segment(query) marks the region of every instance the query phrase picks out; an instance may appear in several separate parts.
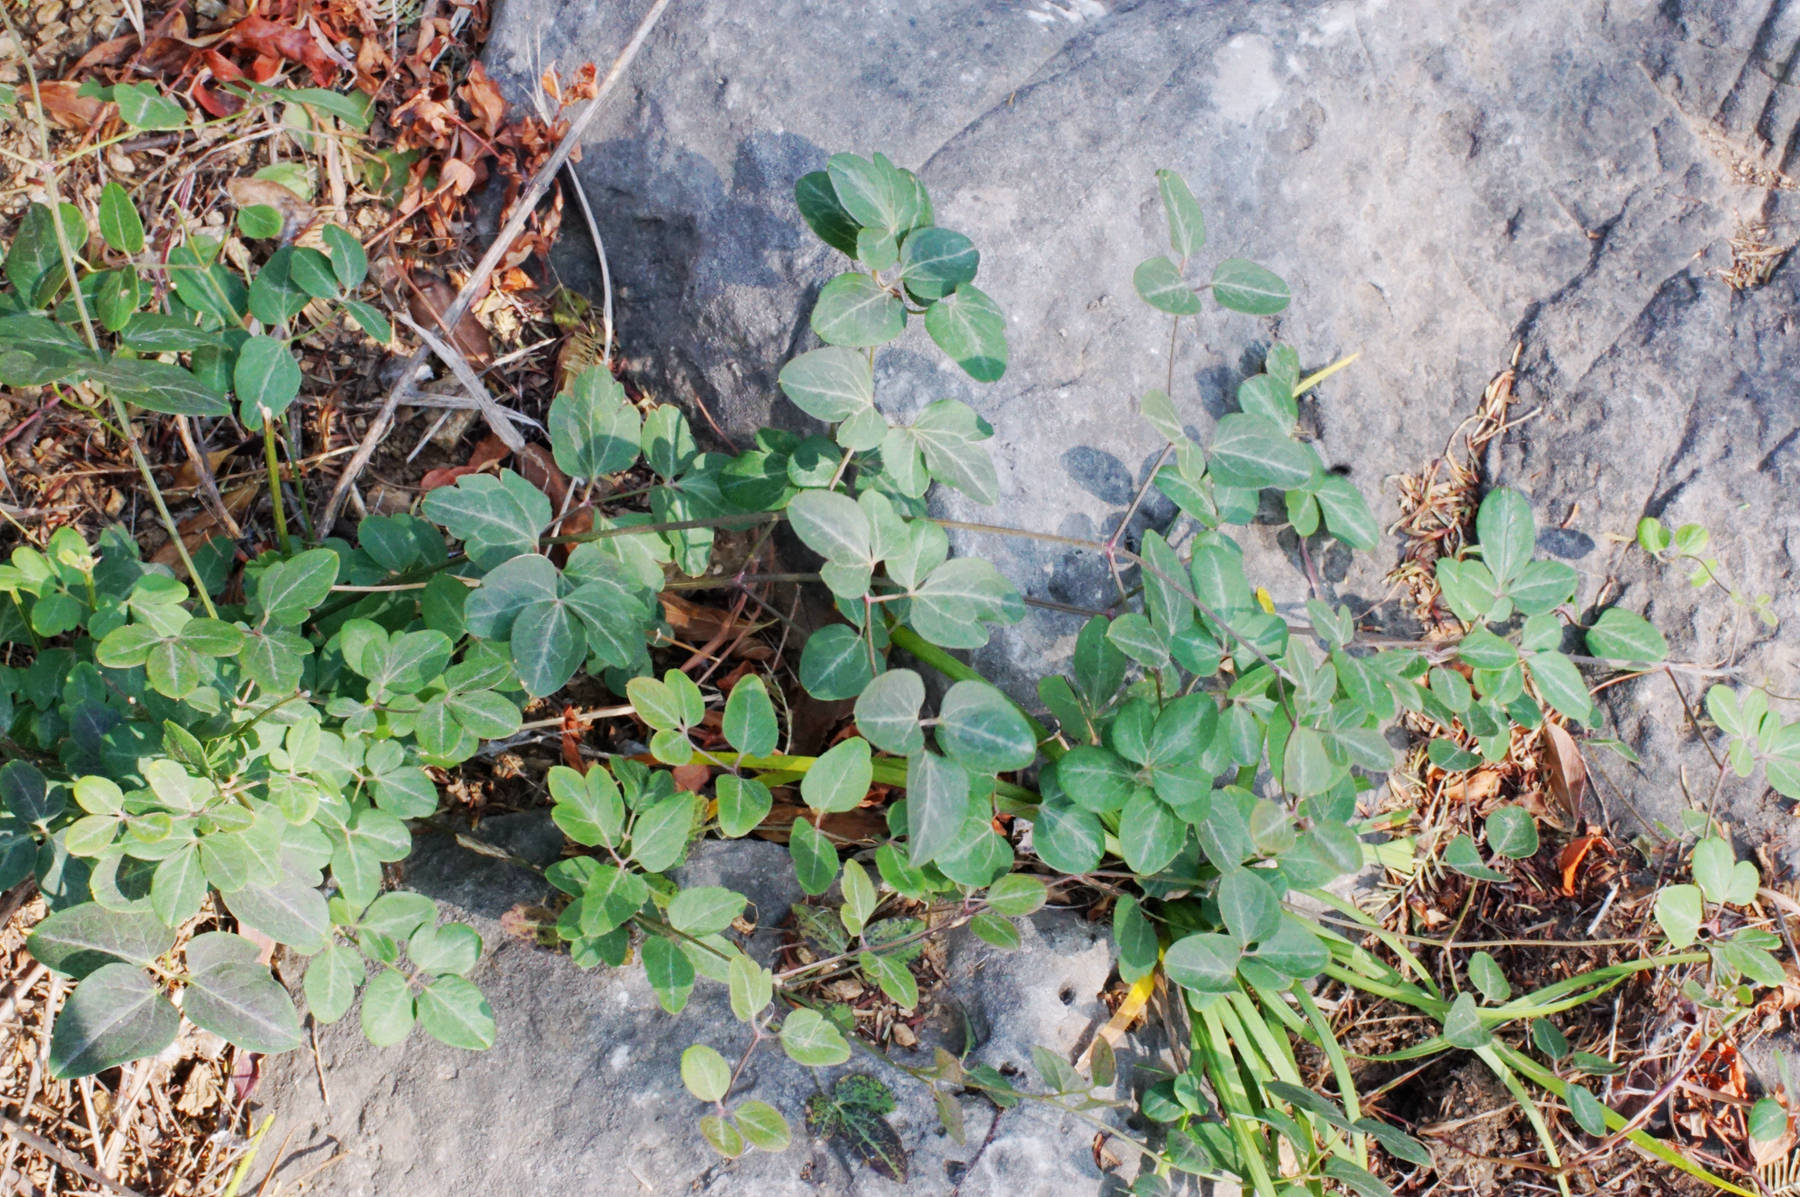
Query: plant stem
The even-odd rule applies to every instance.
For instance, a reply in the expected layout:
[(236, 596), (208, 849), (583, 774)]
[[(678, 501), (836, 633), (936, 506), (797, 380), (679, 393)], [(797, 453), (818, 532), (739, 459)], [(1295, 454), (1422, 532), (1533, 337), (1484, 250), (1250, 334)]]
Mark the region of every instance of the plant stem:
[(265, 461), (269, 483), (269, 489), (277, 535), (283, 554), (290, 557), (293, 553), (293, 545), (289, 534), (282, 493), (280, 472), (275, 440), (273, 420), (265, 410), (263, 414), (263, 436)]

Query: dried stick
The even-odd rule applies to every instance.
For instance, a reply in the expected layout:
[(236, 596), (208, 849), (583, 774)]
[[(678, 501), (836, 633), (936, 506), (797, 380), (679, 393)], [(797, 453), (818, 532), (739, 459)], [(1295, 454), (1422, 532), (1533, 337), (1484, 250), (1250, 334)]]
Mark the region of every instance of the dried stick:
[(448, 367), (493, 432), (511, 452), (517, 452), (524, 448), (526, 442), (506, 413), (488, 392), (465, 358), (452, 346), (405, 314), (396, 312), (394, 316), (397, 321), (412, 330), (437, 357)]
[[(559, 171), (600, 111), (671, 1), (656, 0), (597, 88), (596, 93), (522, 192), (512, 214), (481, 259), (441, 321), (443, 327), (454, 328), (464, 316)], [(414, 351), (391, 388), (379, 412), (335, 486), (316, 524), (317, 536), (329, 535), (346, 501), (352, 484), (369, 463), (396, 409), (431, 349), (423, 344)]]

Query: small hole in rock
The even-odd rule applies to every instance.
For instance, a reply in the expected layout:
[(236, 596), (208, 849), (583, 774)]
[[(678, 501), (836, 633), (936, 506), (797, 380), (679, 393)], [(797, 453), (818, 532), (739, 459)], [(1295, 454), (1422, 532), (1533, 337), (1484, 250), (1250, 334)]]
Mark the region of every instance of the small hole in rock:
[(1073, 1002), (1075, 995), (1075, 991), (1073, 986), (1065, 984), (1059, 991), (1058, 996), (1062, 1004), (1069, 1005)]

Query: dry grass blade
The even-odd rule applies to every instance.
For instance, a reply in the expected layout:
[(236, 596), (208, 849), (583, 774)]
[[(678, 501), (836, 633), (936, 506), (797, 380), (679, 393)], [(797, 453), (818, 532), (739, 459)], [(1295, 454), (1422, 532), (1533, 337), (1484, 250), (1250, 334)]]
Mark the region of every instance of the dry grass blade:
[[(590, 101), (528, 183), (510, 217), (470, 275), (444, 319), (444, 326), (454, 328), (471, 306), (531, 213), (605, 104), (671, 1), (656, 0), (612, 65)], [(409, 357), (353, 457), (340, 476), (315, 525), (318, 536), (330, 534), (355, 481), (371, 459), (394, 412), (430, 349), (424, 344)]]
[(452, 372), (468, 397), (472, 400), (493, 433), (514, 453), (521, 451), (526, 443), (508, 415), (492, 397), (465, 358), (453, 347), (404, 313), (394, 312), (394, 319), (413, 331)]
[(145, 1197), (139, 1191), (125, 1186), (109, 1178), (56, 1143), (37, 1135), (20, 1125), (4, 1114), (0, 1114), (0, 1132), (17, 1139), (22, 1145), (55, 1161), (61, 1167), (109, 1191), (129, 1197)]

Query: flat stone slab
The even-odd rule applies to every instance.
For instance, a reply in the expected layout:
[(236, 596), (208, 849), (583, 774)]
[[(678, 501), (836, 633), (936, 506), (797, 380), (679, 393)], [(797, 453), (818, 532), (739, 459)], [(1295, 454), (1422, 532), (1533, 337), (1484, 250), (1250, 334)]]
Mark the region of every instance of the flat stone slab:
[[(273, 1170), (287, 1184), (340, 1153), (308, 1182), (308, 1191), (349, 1197), (440, 1194), (529, 1197), (553, 1193), (791, 1195), (959, 1192), (969, 1196), (1099, 1192), (1105, 1182), (1093, 1159), (1097, 1125), (1031, 1101), (1004, 1112), (977, 1094), (961, 1095), (966, 1142), (945, 1135), (927, 1087), (868, 1055), (837, 1069), (811, 1070), (792, 1063), (772, 1042), (757, 1050), (733, 1099), (767, 1100), (787, 1117), (796, 1134), (789, 1151), (722, 1160), (698, 1137), (697, 1118), (708, 1110), (682, 1087), (679, 1055), (692, 1042), (710, 1043), (734, 1063), (750, 1040), (720, 985), (702, 979), (681, 1015), (661, 1011), (638, 964), (583, 971), (566, 956), (508, 937), (499, 919), (515, 903), (541, 901), (549, 891), (541, 877), (429, 834), (408, 866), (408, 885), (439, 900), (445, 916), (475, 924), (487, 948), (473, 976), (494, 1008), (499, 1030), (493, 1047), (479, 1054), (452, 1049), (416, 1034), (400, 1048), (374, 1049), (363, 1039), (353, 1014), (318, 1033), (325, 1097), (308, 1051), (268, 1058), (256, 1097), (277, 1115), (264, 1143), (286, 1146)], [(977, 1046), (967, 1061), (1015, 1071), (1021, 1088), (1036, 1084), (1030, 1049), (1039, 1044), (1071, 1059), (1110, 1014), (1099, 998), (1112, 967), (1108, 930), (1062, 911), (1022, 920), (1023, 946), (1011, 953), (953, 933), (938, 1013), (918, 1049), (897, 1056), (914, 1067), (929, 1067), (933, 1041), (961, 1053), (966, 1036)], [(910, 1159), (909, 1185), (888, 1181), (834, 1141), (810, 1138), (802, 1122), (806, 1097), (850, 1070), (872, 1073), (889, 1083), (899, 1104), (889, 1119)], [(745, 894), (770, 927), (801, 897), (786, 851), (777, 844), (750, 841), (701, 845), (684, 871), (686, 884), (721, 884)], [(484, 834), (529, 857), (554, 859), (561, 835), (545, 818), (517, 816), (487, 824)], [(759, 930), (750, 949), (766, 962), (776, 933)]]
[[(1724, 282), (1737, 234), (1762, 221), (1790, 240), (1800, 90), (1783, 81), (1800, 25), (1794, 4), (1720, 2), (1522, 4), (1501, 0), (1304, 0), (1251, 4), (1132, 4), (1090, 0), (934, 0), (833, 6), (771, 0), (754, 5), (675, 4), (652, 36), (615, 103), (594, 125), (580, 166), (612, 261), (625, 353), (655, 394), (705, 410), (729, 431), (805, 420), (777, 396), (778, 367), (812, 342), (806, 319), (816, 287), (843, 262), (804, 230), (793, 205), (792, 182), (838, 150), (881, 151), (922, 173), (942, 222), (970, 234), (983, 253), (981, 284), (1009, 313), (1010, 367), (998, 384), (975, 385), (913, 333), (878, 358), (878, 402), (896, 418), (944, 395), (968, 400), (994, 425), (1003, 496), (993, 509), (945, 495), (946, 514), (1089, 539), (1115, 529), (1159, 446), (1134, 403), (1171, 376), (1178, 410), (1203, 437), (1274, 336), (1297, 346), (1308, 369), (1360, 353), (1302, 409), (1326, 463), (1355, 481), (1385, 521), (1398, 514), (1394, 479), (1437, 456), (1518, 348), (1516, 427), (1490, 449), (1490, 481), (1521, 486), (1533, 499), (1546, 550), (1581, 570), (1583, 603), (1604, 595), (1653, 610), (1683, 659), (1713, 661), (1731, 641), (1729, 602), (1652, 570), (1622, 546), (1643, 514), (1708, 522), (1747, 592), (1771, 592), (1789, 623), (1800, 614), (1792, 573), (1800, 534), (1800, 403), (1792, 389), (1796, 269), (1783, 254), (1765, 285), (1738, 292)], [(1190, 181), (1209, 223), (1199, 271), (1233, 254), (1266, 263), (1292, 285), (1292, 307), (1271, 321), (1210, 311), (1184, 323), (1170, 368), (1168, 320), (1136, 299), (1132, 268), (1168, 245), (1152, 173), (1173, 167)], [(495, 75), (521, 95), (546, 63), (611, 62), (648, 1), (507, 0), (485, 53)], [(1108, 570), (1093, 553), (1013, 539), (964, 535), (958, 548), (990, 558), (1029, 595), (1091, 607), (1117, 597)], [(983, 669), (1029, 699), (1042, 664), (1067, 652), (1076, 620), (1038, 610), (981, 655)], [(1654, 732), (1681, 723), (1671, 688), (1608, 693), (1626, 736), (1650, 735), (1650, 774), (1706, 759)], [(1253, 578), (1290, 609), (1308, 593), (1293, 539), (1262, 525), (1243, 537)], [(1357, 612), (1384, 598), (1393, 544), (1355, 561), (1327, 550), (1322, 572)], [(1791, 676), (1797, 650), (1750, 626), (1752, 676)], [(1644, 784), (1646, 817), (1671, 817), (1679, 788)], [(1165, 524), (1174, 510), (1153, 493), (1136, 526)], [(591, 247), (571, 241), (564, 277), (591, 265)], [(1739, 817), (1753, 819), (1769, 806), (1752, 793)]]

